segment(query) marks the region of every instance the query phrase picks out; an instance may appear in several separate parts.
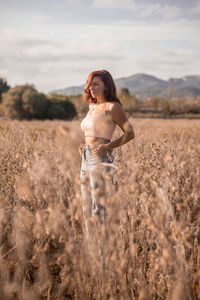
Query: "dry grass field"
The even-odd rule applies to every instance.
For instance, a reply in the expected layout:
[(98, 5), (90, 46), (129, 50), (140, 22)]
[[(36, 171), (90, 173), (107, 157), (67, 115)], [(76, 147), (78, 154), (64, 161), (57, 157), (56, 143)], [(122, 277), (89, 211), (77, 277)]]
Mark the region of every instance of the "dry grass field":
[[(101, 258), (96, 251), (96, 245), (87, 245), (84, 236), (84, 227), (81, 206), (80, 183), (79, 176), (81, 160), (78, 150), (79, 143), (83, 141), (83, 135), (80, 129), (80, 121), (76, 120), (71, 122), (57, 121), (0, 121), (0, 299), (26, 299), (30, 300), (43, 299), (86, 299), (98, 300), (137, 299), (141, 300), (158, 299), (177, 300), (200, 299), (200, 191), (200, 120), (167, 120), (135, 119), (129, 118), (136, 132), (136, 139), (115, 150), (116, 178), (114, 194), (109, 185), (104, 182), (105, 197), (100, 200), (107, 206), (108, 218), (106, 227), (91, 219), (91, 223), (103, 246), (104, 254)], [(117, 129), (113, 138), (120, 136), (122, 131)], [(88, 249), (89, 246), (93, 247), (93, 256)]]

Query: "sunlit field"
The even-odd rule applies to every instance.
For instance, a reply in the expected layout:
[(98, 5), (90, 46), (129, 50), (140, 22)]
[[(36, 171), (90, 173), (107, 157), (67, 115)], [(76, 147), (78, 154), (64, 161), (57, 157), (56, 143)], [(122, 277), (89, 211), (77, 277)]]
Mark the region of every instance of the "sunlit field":
[[(58, 121), (0, 121), (0, 295), (0, 299), (26, 299), (31, 300), (42, 299), (98, 299), (123, 300), (132, 299), (147, 300), (152, 299), (183, 300), (200, 298), (199, 282), (200, 274), (200, 158), (200, 120), (182, 120), (136, 119), (130, 118), (136, 134), (136, 138), (120, 148), (115, 149), (115, 182), (113, 188), (104, 177), (103, 183), (105, 196), (100, 199), (107, 209), (107, 224), (101, 224), (98, 219), (90, 219), (90, 225), (94, 233), (94, 239), (89, 246), (84, 237), (84, 224), (82, 215), (79, 174), (80, 172), (81, 158), (78, 151), (79, 143), (83, 142), (83, 134), (80, 129), (80, 120), (70, 122)], [(96, 241), (97, 236), (103, 250), (103, 254), (98, 254)], [(122, 133), (118, 127), (112, 139), (119, 137)]]

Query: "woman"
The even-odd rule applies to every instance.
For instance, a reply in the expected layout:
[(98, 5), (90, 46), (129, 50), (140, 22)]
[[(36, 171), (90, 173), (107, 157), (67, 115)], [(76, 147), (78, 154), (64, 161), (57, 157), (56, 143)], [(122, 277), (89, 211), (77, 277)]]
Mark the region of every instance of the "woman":
[[(83, 213), (86, 229), (86, 236), (89, 237), (88, 221), (92, 215), (105, 216), (106, 209), (100, 203), (99, 199), (102, 195), (102, 187), (101, 178), (102, 174), (108, 173), (112, 171), (111, 168), (114, 160), (113, 149), (123, 145), (135, 137), (135, 136), (132, 126), (129, 122), (120, 102), (116, 94), (116, 87), (111, 74), (105, 70), (91, 72), (89, 76), (84, 91), (84, 99), (89, 103), (89, 110), (86, 116), (81, 123), (81, 128), (85, 134), (85, 143), (80, 145), (79, 150), (80, 155), (82, 155), (82, 162), (80, 175), (82, 200)], [(117, 124), (123, 131), (123, 135), (119, 138), (111, 142), (112, 135), (116, 127)], [(98, 169), (100, 165), (102, 169)]]

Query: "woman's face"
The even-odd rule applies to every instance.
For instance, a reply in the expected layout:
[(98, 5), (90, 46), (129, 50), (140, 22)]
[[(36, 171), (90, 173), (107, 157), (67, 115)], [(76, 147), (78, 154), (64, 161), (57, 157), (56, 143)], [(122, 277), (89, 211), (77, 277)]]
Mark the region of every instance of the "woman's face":
[(105, 87), (104, 83), (101, 79), (100, 77), (96, 76), (94, 76), (91, 83), (90, 90), (91, 94), (93, 98), (104, 98), (104, 93)]

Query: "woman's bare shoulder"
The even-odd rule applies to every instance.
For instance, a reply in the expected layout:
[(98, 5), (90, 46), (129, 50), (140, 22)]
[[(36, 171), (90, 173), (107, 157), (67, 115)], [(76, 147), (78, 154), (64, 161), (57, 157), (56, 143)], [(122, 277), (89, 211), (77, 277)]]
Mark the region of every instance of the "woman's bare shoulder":
[(127, 121), (127, 117), (124, 110), (123, 111), (123, 107), (117, 102), (110, 102), (109, 107), (109, 114), (111, 117), (114, 123), (118, 124), (122, 129), (122, 123), (126, 122)]
[(108, 109), (110, 111), (123, 111), (123, 109), (121, 105), (117, 102), (109, 102)]

